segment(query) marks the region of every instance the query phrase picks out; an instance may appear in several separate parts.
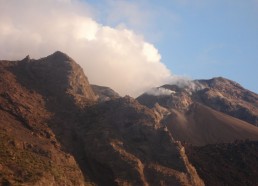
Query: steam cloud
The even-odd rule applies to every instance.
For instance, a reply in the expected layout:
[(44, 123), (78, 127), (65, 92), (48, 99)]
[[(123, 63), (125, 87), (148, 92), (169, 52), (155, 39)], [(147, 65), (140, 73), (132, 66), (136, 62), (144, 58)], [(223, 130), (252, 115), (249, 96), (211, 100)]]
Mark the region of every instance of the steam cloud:
[(167, 96), (173, 94), (177, 93), (176, 92), (162, 87), (157, 87), (159, 88), (153, 88), (147, 91), (146, 94), (150, 95), (159, 96)]
[[(192, 94), (194, 92), (204, 89), (205, 87), (204, 85), (197, 81), (193, 81), (186, 77), (175, 76), (174, 75), (172, 79), (171, 77), (169, 84), (173, 85), (177, 85), (180, 89), (181, 88), (185, 89), (183, 90), (188, 92), (188, 94)], [(155, 87), (157, 88), (152, 88), (147, 91), (146, 90), (146, 94), (156, 96), (168, 96), (176, 93), (177, 92), (163, 87)]]
[(57, 50), (65, 52), (77, 61), (83, 68), (91, 83), (108, 86), (119, 92), (122, 95), (128, 94), (132, 96), (136, 96), (146, 90), (169, 82), (173, 78), (170, 72), (161, 61), (161, 57), (157, 49), (151, 44), (147, 42), (140, 36), (136, 34), (131, 30), (121, 27), (114, 28), (102, 25), (93, 20), (91, 13), (91, 7), (77, 0), (22, 0), (0, 0), (0, 53), (1, 59), (10, 59), (12, 60), (21, 59), (28, 54), (33, 58), (38, 58), (46, 56)]

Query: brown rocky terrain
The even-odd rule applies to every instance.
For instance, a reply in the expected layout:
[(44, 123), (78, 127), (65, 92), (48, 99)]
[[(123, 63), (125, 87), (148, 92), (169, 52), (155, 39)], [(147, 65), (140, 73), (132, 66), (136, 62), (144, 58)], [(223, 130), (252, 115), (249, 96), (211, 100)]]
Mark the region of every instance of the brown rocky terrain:
[[(68, 56), (59, 51), (45, 58), (35, 60), (28, 57), (20, 61), (0, 61), (0, 84), (0, 110), (1, 114), (0, 127), (1, 140), (0, 163), (0, 184), (6, 185), (130, 185), (204, 185), (194, 168), (189, 162), (182, 145), (174, 140), (166, 128), (160, 125), (158, 118), (152, 110), (140, 104), (131, 97), (120, 98), (112, 92), (112, 96), (103, 91), (103, 87), (97, 87), (97, 97), (92, 90), (81, 68)], [(104, 95), (110, 99), (96, 99)]]
[(258, 140), (258, 127), (251, 125), (246, 122), (214, 110), (208, 107), (198, 103), (193, 103), (185, 113), (173, 110), (170, 115), (167, 116), (163, 123), (165, 124), (172, 135), (176, 140), (182, 141), (196, 145), (200, 146), (202, 145), (220, 143), (228, 142), (232, 142), (236, 140), (236, 139), (241, 140), (249, 139), (252, 140)]
[(203, 179), (206, 185), (213, 186), (221, 185), (222, 186), (232, 185), (233, 186), (254, 186), (258, 185), (258, 147), (258, 141), (236, 141), (232, 143), (222, 144), (218, 144), (214, 145), (210, 144), (202, 147), (186, 146), (186, 153), (197, 170), (200, 175)]
[(197, 82), (201, 84), (204, 88), (195, 94), (197, 100), (202, 103), (216, 110), (227, 114), (245, 121), (258, 127), (258, 95), (248, 90), (243, 88), (242, 86), (235, 82), (224, 78), (218, 77), (220, 78), (215, 78), (208, 80), (198, 80)]
[(202, 185), (202, 182), (196, 173), (194, 168), (190, 165), (183, 151), (183, 147), (173, 139), (168, 131), (164, 127), (160, 126), (153, 111), (141, 105), (131, 97), (124, 97), (92, 106), (91, 109), (87, 108), (86, 114), (83, 119), (84, 123), (79, 130), (84, 146), (85, 156), (91, 158), (88, 174), (92, 174), (92, 178), (101, 185), (109, 183), (112, 185), (197, 185)]
[[(243, 88), (238, 84), (232, 81), (222, 78), (215, 78), (210, 80), (200, 80), (188, 82), (184, 85), (165, 85), (156, 89), (150, 93), (148, 92), (138, 97), (137, 100), (142, 104), (151, 108), (160, 114), (163, 125), (167, 126), (174, 139), (197, 145), (202, 145), (216, 143), (232, 142), (237, 139), (240, 140), (250, 139), (254, 140), (258, 140), (258, 131), (256, 125), (258, 114), (258, 107), (257, 105), (258, 95)], [(166, 90), (166, 94), (164, 94), (164, 90)]]
[(109, 101), (109, 100), (118, 98), (121, 96), (118, 93), (111, 89), (112, 88), (96, 85), (91, 85), (91, 87), (93, 91), (97, 96), (99, 101)]
[[(173, 92), (169, 94), (162, 94), (158, 96), (148, 93), (148, 92), (138, 97), (137, 100), (143, 104), (151, 108), (154, 107), (155, 103), (158, 103), (162, 106), (168, 108), (173, 108), (179, 110), (186, 110), (193, 102), (197, 102), (207, 106), (213, 109), (243, 120), (253, 125), (257, 126), (258, 118), (258, 95), (244, 88), (236, 82), (220, 77), (207, 80), (201, 80), (189, 81), (183, 84), (177, 85), (164, 85), (159, 87)], [(159, 88), (156, 88), (157, 91)]]
[[(27, 57), (21, 61), (0, 61), (0, 134), (1, 138), (0, 163), (0, 181), (1, 185), (82, 185), (86, 184), (81, 171), (73, 156), (66, 151), (51, 128), (55, 128), (55, 124), (61, 124), (55, 122), (56, 114), (56, 110), (60, 108), (60, 112), (66, 111), (59, 103), (65, 101), (63, 105), (70, 105), (70, 98), (66, 99), (63, 93), (64, 89), (70, 92), (67, 95), (73, 94), (78, 97), (78, 101), (82, 101), (76, 91), (67, 81), (68, 79), (63, 77), (75, 78), (71, 71), (72, 65), (63, 62), (65, 57), (58, 52), (46, 58), (37, 61), (31, 60)], [(61, 73), (54, 73), (57, 67)], [(82, 91), (86, 89), (89, 87), (82, 87)], [(90, 95), (82, 99), (90, 98)], [(63, 65), (59, 65), (61, 61)], [(61, 128), (66, 126), (62, 125)]]
[(241, 186), (243, 185), (254, 186), (258, 185), (257, 177), (258, 163), (257, 125), (258, 111), (258, 95), (245, 89), (235, 82), (220, 77), (207, 80), (198, 80), (177, 85), (165, 85), (150, 91), (137, 98), (140, 103), (147, 106), (159, 114), (161, 123), (166, 126), (175, 140), (183, 141), (186, 149), (186, 154), (190, 161), (194, 166), (206, 185), (212, 186), (223, 185)]
[[(171, 186), (199, 186), (216, 184), (221, 185), (235, 185), (229, 175), (221, 178), (220, 167), (227, 171), (231, 171), (233, 177), (240, 175), (241, 183), (247, 183), (254, 186), (257, 181), (253, 176), (255, 172), (248, 177), (245, 173), (256, 169), (257, 144), (244, 142), (231, 148), (230, 144), (236, 140), (258, 139), (257, 118), (257, 95), (244, 89), (239, 85), (229, 80), (218, 78), (211, 80), (201, 80), (181, 86), (171, 85), (165, 85), (154, 96), (148, 93), (141, 96), (136, 100), (128, 96), (122, 98), (110, 88), (96, 85), (90, 85), (80, 66), (73, 59), (61, 52), (56, 52), (51, 55), (37, 60), (27, 57), (20, 61), (0, 61), (0, 185), (118, 185)], [(234, 161), (225, 168), (226, 164), (231, 153)], [(242, 161), (250, 156), (255, 165), (249, 165), (250, 161)], [(208, 165), (213, 163), (211, 158), (220, 162), (210, 167)], [(245, 156), (244, 151), (250, 152)]]

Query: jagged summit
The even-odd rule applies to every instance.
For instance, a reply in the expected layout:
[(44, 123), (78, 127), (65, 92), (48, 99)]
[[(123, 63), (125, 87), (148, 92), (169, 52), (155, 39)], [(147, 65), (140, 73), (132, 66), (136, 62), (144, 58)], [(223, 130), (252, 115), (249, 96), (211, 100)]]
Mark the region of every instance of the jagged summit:
[[(152, 92), (147, 92), (137, 98), (140, 103), (155, 110), (161, 115), (161, 124), (166, 125), (176, 140), (184, 141), (198, 145), (202, 145), (221, 142), (231, 142), (237, 139), (258, 139), (258, 130), (256, 126), (258, 125), (258, 95), (245, 89), (235, 82), (221, 77), (208, 80), (196, 80), (182, 84), (176, 85), (164, 85), (158, 88), (152, 90)], [(164, 108), (162, 112), (158, 111), (160, 107)]]
[(52, 54), (44, 58), (52, 59), (56, 61), (63, 61), (61, 62), (70, 61), (75, 61), (73, 59), (66, 54), (60, 51), (57, 51)]
[(28, 54), (24, 59), (20, 60), (24, 62), (29, 62), (30, 60), (30, 56)]
[[(31, 86), (36, 89), (40, 91), (44, 91), (43, 94), (48, 94), (54, 96), (63, 97), (59, 95), (70, 95), (75, 99), (77, 103), (82, 104), (88, 100), (96, 100), (96, 97), (92, 90), (90, 86), (87, 78), (84, 73), (82, 68), (70, 57), (64, 53), (58, 51), (48, 56), (37, 60), (31, 60), (27, 57), (20, 62), (17, 66), (13, 66), (14, 71), (16, 72), (23, 84), (27, 86)], [(33, 83), (36, 79), (37, 83)]]
[(158, 103), (162, 106), (169, 109), (187, 110), (192, 103), (197, 102), (212, 108), (213, 109), (230, 115), (238, 118), (254, 125), (258, 126), (258, 95), (248, 90), (243, 88), (242, 86), (235, 82), (222, 77), (218, 77), (207, 80), (198, 80), (190, 81), (186, 84), (182, 85), (164, 85), (156, 89), (152, 92), (147, 92), (138, 97), (137, 100), (141, 103), (151, 108), (154, 107), (155, 103)]
[(243, 87), (239, 84), (238, 83), (223, 77), (216, 77), (211, 79), (205, 80), (196, 80), (193, 82), (198, 82), (204, 86), (214, 88), (224, 88), (226, 87), (231, 88), (233, 87), (243, 89)]

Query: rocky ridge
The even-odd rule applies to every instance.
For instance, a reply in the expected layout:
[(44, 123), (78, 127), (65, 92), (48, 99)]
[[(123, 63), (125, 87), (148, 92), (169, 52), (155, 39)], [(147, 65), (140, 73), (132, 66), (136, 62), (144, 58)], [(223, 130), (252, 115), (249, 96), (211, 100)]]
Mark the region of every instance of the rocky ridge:
[[(137, 100), (141, 103), (152, 109), (157, 102), (161, 106), (168, 109), (175, 109), (181, 111), (187, 110), (192, 103), (197, 102), (204, 105), (209, 107), (215, 110), (229, 115), (245, 121), (253, 125), (257, 126), (258, 116), (258, 95), (244, 88), (236, 82), (220, 77), (207, 80), (201, 80), (187, 81), (177, 85), (171, 85), (167, 84), (160, 87), (154, 88), (152, 92), (147, 92), (138, 97)], [(166, 93), (163, 91), (166, 90)]]
[(188, 81), (183, 84), (177, 85), (164, 85), (145, 93), (137, 98), (140, 103), (154, 110), (155, 112), (160, 114), (161, 123), (165, 126), (167, 126), (173, 137), (177, 140), (184, 141), (196, 145), (202, 145), (218, 143), (231, 142), (237, 139), (242, 140), (248, 139), (253, 140), (258, 140), (258, 128), (256, 127), (258, 115), (258, 109), (257, 105), (258, 95), (245, 89), (235, 82), (220, 77), (209, 80), (202, 80)]

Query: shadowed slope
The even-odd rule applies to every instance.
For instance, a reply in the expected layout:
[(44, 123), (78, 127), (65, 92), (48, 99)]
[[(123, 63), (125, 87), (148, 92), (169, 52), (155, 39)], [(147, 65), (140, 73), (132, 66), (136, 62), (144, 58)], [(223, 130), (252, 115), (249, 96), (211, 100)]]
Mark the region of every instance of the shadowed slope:
[(243, 121), (232, 117), (214, 110), (203, 105), (196, 103), (191, 105), (188, 111), (184, 112), (179, 112), (174, 110), (166, 119), (164, 122), (168, 128), (175, 140), (185, 141), (194, 145), (202, 145), (215, 143), (232, 142), (236, 140), (246, 140), (244, 139), (258, 140), (258, 128)]
[(248, 90), (243, 88), (242, 86), (235, 82), (224, 78), (218, 77), (220, 78), (215, 78), (208, 80), (198, 80), (197, 82), (201, 84), (204, 88), (195, 94), (197, 100), (202, 103), (216, 110), (227, 114), (245, 121), (258, 127), (258, 95)]
[[(109, 101), (94, 105), (87, 110), (84, 116), (84, 123), (80, 128), (80, 135), (84, 145), (85, 157), (91, 158), (90, 168), (92, 176), (95, 177), (96, 182), (101, 185), (105, 185), (110, 182), (112, 177), (118, 185), (197, 185), (202, 185), (202, 181), (197, 174), (194, 168), (187, 168), (191, 166), (187, 160), (183, 158), (184, 153), (183, 148), (179, 143), (175, 142), (170, 134), (165, 128), (160, 126), (153, 111), (141, 105), (132, 98), (126, 97)], [(103, 170), (107, 170), (109, 177), (103, 177)]]
[(203, 179), (206, 185), (213, 186), (218, 186), (216, 185), (225, 186), (258, 186), (258, 176), (257, 178), (258, 170), (258, 142), (250, 141), (237, 141), (229, 144), (223, 144), (209, 145), (201, 147), (197, 147), (189, 146), (186, 147), (186, 153), (190, 160), (197, 169), (198, 173)]

